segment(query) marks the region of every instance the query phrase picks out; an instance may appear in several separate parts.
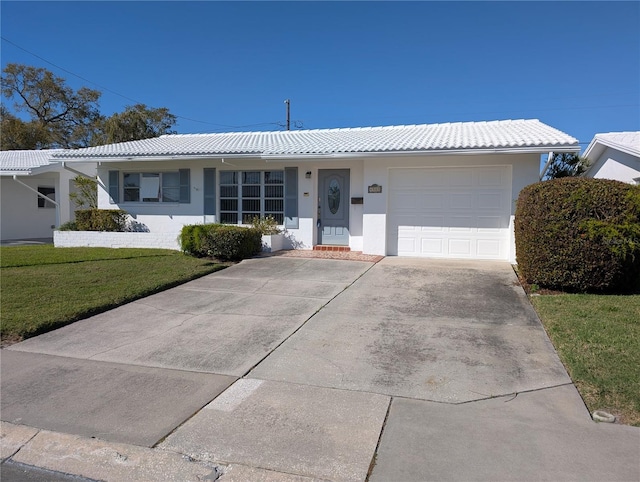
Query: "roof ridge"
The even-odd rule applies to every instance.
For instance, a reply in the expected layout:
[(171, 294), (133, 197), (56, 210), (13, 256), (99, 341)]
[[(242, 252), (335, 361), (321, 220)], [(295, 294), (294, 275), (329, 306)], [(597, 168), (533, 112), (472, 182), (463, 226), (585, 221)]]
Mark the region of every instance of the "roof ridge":
[(379, 125), (350, 127), (336, 127), (328, 128), (300, 129), (280, 131), (236, 131), (222, 132), (200, 133), (186, 133), (164, 134), (156, 138), (198, 137), (203, 137), (219, 135), (263, 134), (291, 135), (296, 133), (315, 132), (355, 132), (378, 129), (391, 130), (411, 128), (436, 128), (440, 126), (471, 125), (501, 124), (513, 123), (536, 122), (540, 123), (540, 119), (499, 119), (487, 121), (463, 121), (436, 123), (410, 124)]

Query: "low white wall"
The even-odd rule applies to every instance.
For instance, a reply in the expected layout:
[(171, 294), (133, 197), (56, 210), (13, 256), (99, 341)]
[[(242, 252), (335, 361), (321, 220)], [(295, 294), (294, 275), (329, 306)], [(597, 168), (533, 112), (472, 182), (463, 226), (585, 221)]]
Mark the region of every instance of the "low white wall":
[(54, 231), (54, 247), (97, 247), (120, 248), (151, 248), (181, 250), (177, 239), (178, 233), (121, 232), (74, 231), (73, 231)]

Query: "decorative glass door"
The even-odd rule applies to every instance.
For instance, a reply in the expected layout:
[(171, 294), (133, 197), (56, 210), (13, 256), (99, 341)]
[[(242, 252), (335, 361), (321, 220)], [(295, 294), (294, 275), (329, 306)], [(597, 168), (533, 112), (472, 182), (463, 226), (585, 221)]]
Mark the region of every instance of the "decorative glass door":
[(319, 170), (318, 211), (318, 244), (327, 245), (349, 245), (349, 202), (350, 198), (349, 185), (350, 181), (348, 168), (339, 170)]

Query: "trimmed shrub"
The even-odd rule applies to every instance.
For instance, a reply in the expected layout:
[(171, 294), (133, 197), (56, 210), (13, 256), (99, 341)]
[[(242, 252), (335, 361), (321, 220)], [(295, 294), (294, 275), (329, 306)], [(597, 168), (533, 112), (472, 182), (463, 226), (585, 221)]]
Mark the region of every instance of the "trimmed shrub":
[(126, 230), (126, 226), (127, 212), (120, 210), (86, 209), (88, 210), (76, 210), (76, 225), (79, 231), (100, 231), (123, 232)]
[(261, 235), (276, 235), (282, 233), (282, 230), (279, 228), (277, 220), (273, 216), (269, 215), (265, 217), (254, 216), (251, 221), (251, 226), (261, 232)]
[(183, 226), (179, 239), (182, 251), (187, 254), (197, 257), (204, 257), (209, 256), (204, 245), (203, 246), (203, 241), (210, 236), (210, 232), (215, 229), (216, 224), (198, 224), (194, 225), (187, 225)]
[(59, 226), (58, 229), (60, 231), (79, 231), (76, 221), (69, 221)]
[(543, 287), (575, 292), (629, 292), (640, 288), (640, 187), (610, 180), (583, 178), (563, 178), (533, 184), (524, 188), (518, 198), (515, 219), (515, 237), (518, 269), (528, 283)]
[(262, 248), (261, 241), (261, 232), (257, 229), (231, 225), (215, 224), (205, 224), (203, 225), (188, 225), (183, 227), (180, 237), (181, 246), (184, 253), (199, 257), (213, 257), (223, 260), (231, 260), (235, 261), (251, 257), (260, 252)]

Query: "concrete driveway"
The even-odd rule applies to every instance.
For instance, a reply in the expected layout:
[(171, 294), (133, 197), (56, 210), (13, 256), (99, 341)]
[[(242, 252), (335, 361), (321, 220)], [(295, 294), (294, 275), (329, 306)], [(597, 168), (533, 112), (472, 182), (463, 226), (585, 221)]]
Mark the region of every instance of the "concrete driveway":
[(640, 429), (593, 423), (507, 263), (463, 262), (387, 258), (378, 263), (279, 257), (248, 260), (225, 270), (2, 350), (2, 387), (3, 459), (94, 479), (115, 480), (399, 480), (639, 480)]

